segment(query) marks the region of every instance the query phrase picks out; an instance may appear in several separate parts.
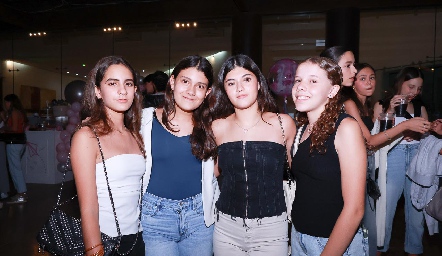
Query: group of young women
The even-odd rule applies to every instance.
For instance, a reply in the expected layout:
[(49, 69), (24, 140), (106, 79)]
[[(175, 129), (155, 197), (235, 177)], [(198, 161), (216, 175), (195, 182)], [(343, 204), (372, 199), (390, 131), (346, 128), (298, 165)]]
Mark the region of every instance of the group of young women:
[[(166, 89), (164, 107), (142, 109), (134, 69), (121, 57), (110, 56), (100, 60), (88, 76), (83, 103), (83, 112), (87, 117), (73, 136), (70, 156), (78, 193), (86, 255), (105, 255), (100, 232), (113, 237), (121, 236), (120, 255), (288, 255), (288, 213), (293, 221), (291, 235), (291, 255), (367, 255), (367, 237), (361, 224), (364, 214), (365, 188), (367, 165), (367, 145), (378, 146), (401, 134), (405, 130), (425, 132), (419, 125), (429, 125), (424, 119), (413, 118), (387, 131), (389, 136), (369, 134), (372, 112), (365, 103), (375, 88), (374, 71), (369, 65), (355, 70), (353, 53), (346, 51), (336, 57), (312, 57), (298, 65), (292, 97), (298, 111), (298, 131), (293, 119), (289, 115), (279, 113), (264, 76), (252, 59), (244, 55), (232, 56), (223, 63), (216, 82), (211, 64), (201, 56), (189, 56), (181, 60), (172, 72)], [(296, 179), (296, 194), (291, 213), (287, 211), (283, 188), (283, 175), (288, 167)], [(342, 99), (341, 86), (353, 86), (356, 97)], [(401, 84), (399, 93), (411, 93), (412, 89)], [(394, 96), (388, 111), (397, 103)], [(218, 178), (223, 184), (218, 187)]]

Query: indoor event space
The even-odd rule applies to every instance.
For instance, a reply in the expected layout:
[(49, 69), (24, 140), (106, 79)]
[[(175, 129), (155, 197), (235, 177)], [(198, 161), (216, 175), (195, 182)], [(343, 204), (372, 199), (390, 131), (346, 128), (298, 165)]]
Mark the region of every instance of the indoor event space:
[[(249, 243), (248, 223), (283, 216), (312, 215), (284, 226), (283, 252), (270, 251), (261, 255), (297, 255), (294, 237), (304, 235), (339, 243), (339, 233), (319, 220), (337, 217), (332, 222), (350, 225), (351, 221), (328, 213), (333, 207), (316, 198), (315, 184), (323, 194), (334, 194), (314, 182), (316, 178), (307, 172), (321, 161), (313, 161), (316, 135), (339, 137), (339, 131), (315, 124), (329, 111), (334, 111), (333, 128), (344, 124), (347, 117), (356, 120), (362, 129), (361, 141), (352, 141), (342, 154), (336, 143), (324, 140), (338, 161), (337, 174), (323, 176), (338, 182), (337, 206), (347, 210), (350, 203), (365, 207), (352, 209), (351, 218), (359, 219), (351, 232), (363, 234), (365, 253), (371, 256), (442, 255), (442, 220), (428, 215), (424, 208), (442, 184), (442, 109), (442, 2), (438, 0), (367, 1), (231, 0), (222, 1), (192, 0), (2, 0), (0, 7), (0, 255), (26, 256), (53, 255), (39, 245), (37, 238), (57, 202), (61, 185), (63, 199), (79, 196), (62, 208), (79, 219), (93, 209), (95, 223), (91, 226), (98, 241), (104, 218), (101, 211), (105, 206), (113, 227), (126, 225), (127, 220), (115, 225), (113, 219), (126, 203), (109, 201), (108, 190), (114, 180), (123, 181), (127, 176), (112, 176), (112, 160), (126, 154), (120, 168), (137, 175), (136, 188), (130, 188), (135, 203), (129, 212), (135, 220), (128, 236), (123, 226), (123, 237), (136, 256), (135, 247), (149, 255), (161, 255), (154, 251), (147, 253), (152, 239), (150, 207), (163, 199), (177, 201), (192, 198), (190, 205), (201, 207), (198, 219), (208, 232), (210, 255), (254, 255), (254, 249), (240, 249), (238, 253), (221, 246), (229, 237), (219, 237), (223, 217), (239, 224), (226, 229), (233, 233), (244, 230)], [(319, 60), (318, 68), (333, 87), (332, 66), (338, 68), (339, 90), (322, 93), (325, 101), (313, 122), (309, 100), (319, 92), (306, 85), (303, 93), (302, 67)], [(256, 96), (257, 111), (247, 112), (230, 97), (229, 76), (239, 70), (247, 73), (258, 86), (257, 92), (236, 97)], [(177, 96), (179, 84), (198, 81), (188, 70), (197, 70), (199, 85), (190, 95), (201, 101), (190, 110), (181, 107)], [(298, 181), (295, 200), (288, 203), (282, 187), (266, 190), (268, 184), (280, 183), (283, 169), (285, 179)], [(362, 163), (364, 191), (345, 179), (344, 168)], [(104, 255), (105, 245), (84, 240), (80, 255)], [(123, 110), (110, 108), (102, 84), (112, 85)], [(247, 156), (246, 143), (265, 142), (266, 156)], [(247, 159), (257, 169), (274, 168), (278, 175), (249, 173)], [(180, 113), (188, 114), (183, 130), (174, 130), (174, 117), (181, 118)], [(189, 248), (202, 254), (186, 254), (180, 246), (175, 254), (163, 248), (163, 255), (204, 255), (203, 249)], [(118, 90), (121, 78), (109, 78), (110, 68), (129, 76)], [(167, 150), (160, 146), (166, 139), (155, 135), (159, 128), (167, 132), (160, 136), (173, 135)], [(363, 161), (351, 159), (358, 143), (364, 146)], [(305, 204), (321, 210), (311, 215), (294, 207)], [(203, 171), (193, 175), (179, 169), (196, 164)], [(192, 150), (178, 156), (182, 141), (172, 140), (183, 139)], [(74, 141), (75, 135), (83, 133), (89, 131), (89, 140)], [(349, 251), (351, 241), (341, 232), (341, 241)], [(379, 194), (375, 199), (365, 184), (371, 184)], [(279, 151), (286, 158), (265, 160)], [(277, 206), (266, 215), (261, 213), (276, 201)], [(305, 141), (311, 141), (310, 153), (303, 152)], [(96, 171), (87, 178), (77, 169)], [(86, 200), (85, 194), (93, 190), (99, 194)], [(315, 223), (314, 233), (307, 227), (301, 223)], [(205, 175), (206, 163), (211, 163), (209, 176)], [(320, 255), (304, 248), (304, 255)], [(266, 123), (276, 129), (274, 133), (267, 131)], [(106, 205), (101, 202), (100, 192), (105, 193)], [(210, 192), (211, 209), (204, 194)], [(90, 139), (99, 146), (88, 147)], [(259, 113), (259, 119), (253, 119), (251, 113)], [(280, 113), (267, 120), (268, 113)], [(83, 210), (90, 202), (97, 206)], [(322, 168), (327, 171), (331, 166), (327, 162)], [(259, 208), (259, 215), (248, 214)], [(238, 147), (226, 148), (239, 141)], [(175, 171), (158, 174), (163, 169)], [(312, 195), (299, 197), (303, 191)], [(249, 196), (249, 188), (257, 193)], [(343, 64), (344, 55), (350, 59)], [(243, 87), (235, 84), (237, 92)], [(85, 253), (85, 247), (94, 247)]]

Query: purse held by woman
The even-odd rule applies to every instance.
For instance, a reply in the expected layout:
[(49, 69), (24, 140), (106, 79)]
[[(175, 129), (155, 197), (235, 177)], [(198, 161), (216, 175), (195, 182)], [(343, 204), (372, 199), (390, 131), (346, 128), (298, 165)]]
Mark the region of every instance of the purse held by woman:
[(442, 188), (439, 188), (439, 189), (435, 194), (428, 204), (426, 205), (425, 210), (429, 215), (439, 221), (442, 221)]
[[(291, 172), (286, 149), (286, 140), (281, 118), (279, 114), (277, 114), (280, 125), (282, 132), (282, 137), (283, 137), (285, 157), (284, 172), (283, 189), (284, 191), (285, 201), (287, 209), (287, 216), (289, 221), (291, 222), (291, 211), (293, 202), (295, 198), (296, 186), (296, 182)], [(298, 130), (295, 140), (294, 144), (293, 155), (296, 153), (300, 138), (302, 128), (301, 126)]]
[[(83, 240), (83, 235), (81, 225), (81, 220), (69, 215), (59, 208), (77, 197), (76, 195), (64, 202), (60, 203), (63, 186), (68, 166), (70, 162), (70, 154), (64, 169), (64, 173), (56, 204), (51, 212), (47, 221), (38, 233), (36, 238), (39, 245), (39, 252), (47, 251), (58, 256), (85, 256), (85, 248)], [(138, 238), (138, 233), (132, 246), (128, 251), (123, 253), (118, 251), (122, 237), (115, 209), (114, 202), (108, 180), (108, 177), (101, 145), (98, 137), (94, 130), (93, 130), (98, 142), (108, 189), (110, 199), (113, 211), (117, 229), (118, 237), (111, 237), (101, 232), (101, 241), (105, 252), (104, 256), (121, 255), (128, 255), (134, 247)], [(140, 197), (140, 202), (143, 196), (143, 179), (141, 180)], [(140, 203), (139, 227), (141, 220), (141, 205)]]

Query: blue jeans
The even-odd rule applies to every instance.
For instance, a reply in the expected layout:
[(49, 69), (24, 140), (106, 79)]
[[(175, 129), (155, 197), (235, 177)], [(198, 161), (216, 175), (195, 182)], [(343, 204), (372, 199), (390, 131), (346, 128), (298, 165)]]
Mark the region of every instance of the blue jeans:
[(6, 150), (9, 169), (10, 174), (15, 187), (18, 193), (23, 193), (27, 191), (26, 184), (21, 166), (21, 159), (23, 155), (25, 148), (26, 144), (7, 144), (6, 146)]
[(174, 200), (158, 197), (149, 193), (145, 193), (143, 197), (142, 208), (142, 215), (143, 237), (145, 245), (145, 256), (182, 256), (186, 255), (203, 256), (213, 256), (213, 234), (214, 224), (207, 228), (204, 221), (203, 203), (201, 194), (181, 200)]
[(424, 229), (424, 216), (422, 210), (417, 210), (412, 204), (410, 194), (411, 180), (406, 176), (406, 172), (412, 159), (417, 152), (418, 146), (420, 144), (398, 144), (388, 153), (386, 181), (387, 182), (386, 193), (387, 199), (385, 233), (384, 247), (380, 251), (385, 252), (388, 250), (391, 237), (394, 216), (396, 211), (398, 201), (404, 192), (405, 204), (405, 220), (406, 224), (405, 235), (405, 244), (404, 248), (405, 252), (412, 254), (419, 254), (423, 253), (423, 247), (422, 240)]
[[(291, 239), (291, 255), (296, 256), (313, 256), (320, 255), (324, 249), (327, 243), (329, 238), (316, 237), (301, 233), (297, 231), (292, 224)], [(343, 255), (348, 256), (352, 255), (357, 256), (364, 256), (368, 255), (368, 239), (364, 235), (362, 228), (359, 228), (356, 233), (352, 241), (345, 251)]]
[[(368, 256), (375, 256), (377, 251), (377, 234), (376, 221), (375, 202), (373, 198), (369, 197), (366, 192), (365, 206), (365, 210), (363, 220), (363, 225), (367, 230), (368, 234), (369, 252)], [(367, 170), (367, 178), (369, 177), (373, 180), (375, 180), (375, 168), (374, 155), (369, 155), (367, 158), (368, 167)]]

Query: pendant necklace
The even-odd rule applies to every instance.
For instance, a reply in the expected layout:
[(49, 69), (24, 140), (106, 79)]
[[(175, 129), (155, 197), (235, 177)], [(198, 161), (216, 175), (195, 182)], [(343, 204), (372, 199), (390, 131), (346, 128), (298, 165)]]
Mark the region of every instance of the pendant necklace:
[(244, 134), (246, 133), (253, 128), (259, 123), (261, 119), (258, 119), (258, 120), (255, 124), (248, 128), (244, 128), (237, 123), (236, 120), (234, 120), (235, 124), (240, 128), (243, 130)]

